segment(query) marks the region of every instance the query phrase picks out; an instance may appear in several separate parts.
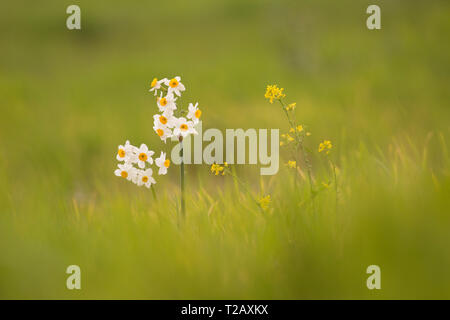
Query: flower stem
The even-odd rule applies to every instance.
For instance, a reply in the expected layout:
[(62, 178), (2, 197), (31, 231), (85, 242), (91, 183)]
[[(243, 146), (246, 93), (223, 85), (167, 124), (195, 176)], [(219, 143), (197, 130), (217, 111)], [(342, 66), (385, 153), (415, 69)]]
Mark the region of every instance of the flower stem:
[(329, 162), (330, 161), (333, 171), (334, 178), (335, 192), (336, 199), (335, 200), (336, 211), (337, 213), (338, 207), (338, 186), (337, 181), (336, 168), (332, 160), (330, 158)]
[[(296, 148), (296, 154), (299, 146), (301, 151), (307, 168), (307, 172), (309, 181), (311, 197), (313, 198), (314, 196), (314, 192), (312, 176), (312, 167), (307, 154), (304, 147), (303, 142), (303, 138), (296, 130), (295, 133), (297, 139), (296, 142), (297, 143)], [(278, 100), (281, 105), (284, 112), (291, 127), (292, 128), (296, 129), (296, 122), (290, 117), (289, 113), (286, 109), (286, 106), (280, 97)]]
[(153, 197), (155, 201), (156, 202), (157, 202), (157, 198), (155, 190), (153, 185), (151, 185), (150, 188), (152, 192)]
[(181, 148), (180, 149), (181, 162), (180, 167), (180, 181), (181, 201), (181, 216), (184, 221), (185, 215), (185, 196), (184, 179), (185, 181), (184, 174), (183, 148), (183, 144), (182, 142), (183, 138), (181, 135), (179, 139)]

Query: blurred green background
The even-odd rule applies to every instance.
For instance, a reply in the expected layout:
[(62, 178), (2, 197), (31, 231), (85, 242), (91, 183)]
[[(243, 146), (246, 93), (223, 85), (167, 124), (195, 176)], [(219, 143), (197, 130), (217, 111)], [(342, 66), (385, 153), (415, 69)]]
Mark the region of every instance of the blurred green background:
[[(375, 1), (381, 8), (382, 30), (371, 31), (366, 28), (366, 8), (374, 1), (181, 1), (17, 1), (0, 3), (0, 148), (0, 298), (123, 298), (164, 299), (203, 298), (216, 299), (385, 298), (450, 298), (450, 244), (449, 67), (450, 2), (446, 1)], [(303, 180), (301, 190), (294, 189), (293, 175), (282, 165), (277, 176), (260, 178), (258, 166), (238, 166), (238, 174), (249, 183), (255, 195), (272, 194), (271, 212), (263, 214), (253, 207), (248, 195), (235, 189), (231, 178), (210, 176), (208, 166), (187, 167), (188, 215), (183, 227), (177, 222), (178, 168), (173, 166), (166, 177), (157, 177), (158, 203), (153, 202), (150, 192), (114, 177), (116, 147), (128, 139), (134, 144), (146, 143), (153, 149), (170, 151), (172, 145), (163, 145), (153, 132), (154, 97), (148, 91), (151, 79), (180, 75), (187, 89), (182, 102), (199, 101), (205, 128), (289, 128), (280, 108), (264, 100), (265, 85), (275, 83), (284, 88), (289, 101), (297, 103), (296, 119), (312, 132), (308, 145), (315, 151), (320, 140), (330, 139), (336, 147), (332, 157), (339, 169), (339, 207), (335, 210), (333, 189), (321, 191), (314, 201), (308, 198), (308, 186)], [(72, 263), (82, 267), (82, 290), (68, 291), (65, 286), (65, 268)], [(372, 264), (381, 265), (382, 289), (370, 291), (366, 286), (366, 267)], [(65, 8), (72, 4), (80, 5), (82, 30), (67, 30)], [(326, 162), (316, 154), (312, 158), (317, 186), (329, 178)]]

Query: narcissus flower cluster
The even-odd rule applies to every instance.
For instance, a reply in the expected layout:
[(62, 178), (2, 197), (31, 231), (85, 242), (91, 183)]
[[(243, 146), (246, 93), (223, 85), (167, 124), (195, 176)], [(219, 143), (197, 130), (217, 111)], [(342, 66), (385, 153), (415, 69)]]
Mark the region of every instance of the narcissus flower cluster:
[(159, 169), (158, 173), (159, 175), (167, 173), (167, 169), (170, 165), (170, 160), (164, 158), (167, 156), (162, 151), (160, 157), (153, 160), (154, 151), (150, 150), (145, 144), (142, 144), (138, 147), (131, 145), (128, 140), (124, 145), (119, 145), (116, 158), (119, 162), (118, 167), (114, 172), (115, 175), (123, 178), (134, 183), (139, 186), (145, 186), (149, 188), (154, 184), (156, 184), (156, 180), (153, 177), (153, 171), (149, 166), (155, 163)]
[(159, 80), (155, 77), (150, 85), (151, 87), (149, 91), (154, 93), (157, 98), (157, 105), (160, 113), (158, 113), (153, 116), (154, 124), (153, 129), (162, 141), (166, 142), (167, 138), (177, 137), (179, 140), (191, 134), (198, 134), (194, 127), (199, 123), (202, 112), (198, 107), (198, 103), (195, 104), (189, 103), (188, 110), (181, 110), (177, 108), (177, 100), (185, 90), (185, 86), (181, 82), (181, 78), (177, 76), (171, 79), (165, 78)]

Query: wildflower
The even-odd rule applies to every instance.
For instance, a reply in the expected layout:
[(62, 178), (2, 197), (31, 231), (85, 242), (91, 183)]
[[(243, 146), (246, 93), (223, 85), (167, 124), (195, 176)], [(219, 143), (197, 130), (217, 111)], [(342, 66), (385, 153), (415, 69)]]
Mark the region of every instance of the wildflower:
[(166, 139), (171, 137), (172, 135), (172, 130), (165, 125), (164, 125), (159, 122), (155, 124), (153, 128), (162, 141), (166, 142)]
[(162, 89), (161, 84), (165, 83), (167, 80), (167, 78), (166, 78), (159, 80), (156, 78), (154, 78), (150, 85), (151, 87), (149, 91), (154, 93), (155, 97), (157, 94), (157, 90)]
[(145, 144), (141, 144), (140, 148), (136, 150), (136, 153), (138, 157), (138, 165), (141, 169), (145, 168), (145, 163), (147, 162), (151, 164), (153, 163), (153, 159), (151, 157), (154, 153), (153, 151), (149, 150), (147, 146)]
[(194, 106), (192, 103), (189, 103), (188, 110), (187, 118), (192, 120), (194, 124), (196, 124), (198, 123), (201, 116), (202, 112), (197, 106), (198, 106), (198, 104), (197, 102)]
[(134, 151), (133, 153), (135, 147), (129, 144), (131, 143), (127, 140), (125, 144), (126, 145), (120, 145), (118, 146), (118, 150), (116, 158), (119, 161), (131, 162), (135, 162), (135, 156)]
[(268, 195), (264, 197), (263, 197), (258, 200), (258, 202), (261, 208), (264, 210), (268, 209), (269, 206), (271, 202), (271, 197), (272, 196)]
[(297, 132), (302, 132), (304, 129), (302, 125), (298, 125), (296, 128)]
[(123, 164), (118, 164), (118, 170), (117, 168), (114, 172), (115, 175), (126, 179), (130, 181), (133, 181), (135, 178), (136, 174), (136, 170), (131, 164), (127, 163)]
[(294, 140), (294, 138), (292, 137), (288, 134), (287, 133), (286, 138), (288, 141), (289, 142), (295, 141)]
[(292, 160), (290, 160), (286, 163), (286, 167), (287, 166), (290, 168), (296, 168), (296, 161)]
[(164, 114), (157, 114), (153, 116), (154, 120), (154, 126), (162, 126), (173, 127), (174, 117), (172, 116), (167, 116), (163, 113)]
[(175, 119), (175, 125), (173, 133), (174, 135), (179, 137), (180, 136), (185, 137), (190, 134), (197, 134), (197, 132), (194, 128), (194, 123), (191, 121), (186, 120), (186, 118), (182, 117)]
[(276, 99), (280, 99), (286, 96), (283, 93), (284, 88), (278, 88), (277, 85), (268, 85), (266, 89), (265, 96), (263, 96), (267, 99), (269, 99), (270, 103), (273, 103), (273, 100)]
[(165, 83), (168, 87), (168, 92), (170, 93), (174, 93), (178, 96), (181, 96), (181, 91), (185, 91), (185, 86), (180, 82), (181, 78), (178, 76), (176, 76), (176, 77), (170, 80), (166, 80)]
[(311, 136), (311, 134), (312, 133), (308, 132), (307, 131), (306, 136)]
[(145, 170), (139, 170), (136, 175), (136, 184), (139, 186), (145, 185), (148, 189), (152, 184), (156, 184), (156, 182), (152, 175), (153, 173), (152, 169), (150, 168), (149, 168), (144, 171)]
[(224, 166), (222, 166), (218, 164), (212, 164), (211, 169), (210, 169), (216, 176), (220, 174), (224, 175), (225, 174), (224, 170)]
[(291, 133), (295, 133), (297, 131), (293, 128), (290, 128), (289, 132)]
[(173, 114), (173, 110), (177, 109), (175, 102), (177, 99), (170, 93), (168, 93), (164, 98), (161, 93), (161, 96), (157, 99), (157, 103), (158, 107), (161, 112), (164, 112), (169, 115)]
[(296, 106), (296, 103), (292, 103), (288, 105), (287, 105), (285, 109), (288, 111), (294, 110)]
[(283, 146), (284, 145), (284, 141), (280, 141), (280, 146)]
[(332, 148), (332, 146), (331, 141), (327, 140), (324, 140), (323, 142), (319, 144), (318, 152), (319, 150), (319, 152), (326, 151), (326, 154), (330, 154), (329, 153)]
[(168, 159), (166, 159), (166, 153), (162, 152), (161, 153), (160, 157), (155, 159), (155, 163), (159, 168), (158, 175), (165, 175), (167, 172), (168, 167), (169, 169), (170, 164), (170, 160)]

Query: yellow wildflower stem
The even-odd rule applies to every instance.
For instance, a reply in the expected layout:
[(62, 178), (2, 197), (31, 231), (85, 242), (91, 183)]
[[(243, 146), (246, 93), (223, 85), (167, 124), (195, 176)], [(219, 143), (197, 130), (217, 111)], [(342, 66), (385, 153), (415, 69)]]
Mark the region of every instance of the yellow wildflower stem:
[(259, 203), (255, 198), (251, 192), (248, 187), (242, 180), (238, 178), (236, 174), (235, 174), (230, 170), (228, 168), (224, 168), (224, 170), (227, 170), (228, 174), (232, 176), (235, 182), (238, 182), (244, 189), (249, 195), (253, 201), (261, 210), (263, 213), (263, 211)]
[(334, 179), (335, 189), (335, 194), (336, 200), (335, 198), (336, 211), (337, 213), (338, 207), (338, 185), (337, 181), (336, 168), (332, 160), (330, 158), (329, 160), (333, 170)]
[[(311, 164), (303, 146), (303, 140), (300, 135), (300, 133), (296, 130), (295, 134), (297, 138), (297, 149), (299, 145), (307, 167), (308, 178), (309, 180), (311, 196), (314, 194), (312, 178), (312, 169)], [(278, 100), (282, 106), (283, 109), (289, 122), (290, 126), (296, 128), (296, 123), (292, 120), (287, 111), (284, 103), (282, 99), (278, 99)]]

